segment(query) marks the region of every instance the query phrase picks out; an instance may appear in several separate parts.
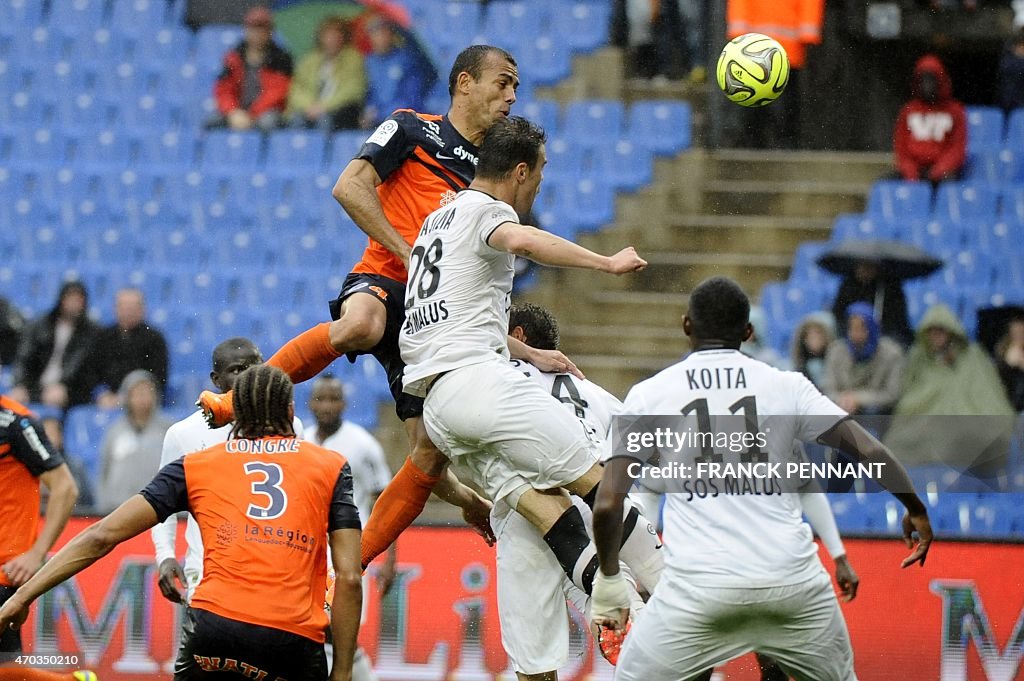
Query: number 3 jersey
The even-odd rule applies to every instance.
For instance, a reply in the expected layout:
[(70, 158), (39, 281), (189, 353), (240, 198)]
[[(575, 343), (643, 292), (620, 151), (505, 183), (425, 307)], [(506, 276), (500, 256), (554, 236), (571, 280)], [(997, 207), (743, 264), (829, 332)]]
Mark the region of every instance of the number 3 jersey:
[(514, 258), (512, 254), (492, 248), (487, 242), (491, 234), (503, 223), (518, 223), (518, 218), (511, 206), (476, 189), (461, 191), (451, 204), (430, 214), (424, 222), (409, 260), (410, 271), (406, 291), (406, 318), (399, 335), (399, 347), (405, 364), (404, 388), (407, 393), (424, 397), (432, 378), (441, 373), (493, 359), (497, 356), (509, 358), (507, 342), (509, 300), (513, 282)]
[(323, 643), (328, 620), (323, 608), (327, 575), (328, 533), (340, 529), (360, 529), (358, 511), (353, 501), (351, 469), (342, 455), (297, 438), (267, 437), (259, 439), (233, 439), (167, 464), (141, 493), (162, 520), (175, 512), (190, 511), (199, 526), (204, 547), (203, 576), (189, 605), (230, 619), (289, 632)]
[[(692, 469), (688, 480), (685, 472), (676, 472), (670, 481), (664, 509), (665, 575), (669, 582), (707, 587), (771, 587), (791, 585), (810, 579), (822, 570), (809, 526), (802, 521), (802, 507), (796, 493), (784, 493), (769, 480), (740, 480), (735, 476), (721, 480), (700, 480)], [(792, 457), (794, 439), (812, 443), (846, 416), (846, 412), (824, 396), (801, 373), (781, 371), (735, 350), (701, 350), (633, 387), (623, 402), (626, 416), (689, 415), (695, 422), (716, 423), (741, 415), (751, 420), (749, 427), (756, 427), (766, 438), (765, 452), (771, 461), (785, 461)], [(728, 462), (741, 460), (742, 453), (716, 448), (713, 454)], [(618, 450), (612, 456), (631, 456)]]

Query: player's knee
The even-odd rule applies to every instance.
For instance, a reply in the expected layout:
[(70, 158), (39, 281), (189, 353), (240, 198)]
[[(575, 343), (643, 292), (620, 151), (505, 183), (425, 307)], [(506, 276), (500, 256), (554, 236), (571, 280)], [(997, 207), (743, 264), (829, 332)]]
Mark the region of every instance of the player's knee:
[(339, 352), (346, 352), (358, 350), (369, 350), (378, 344), (384, 332), (386, 320), (375, 318), (378, 316), (355, 312), (350, 312), (345, 314), (339, 319), (331, 323), (329, 330), (329, 337), (332, 347)]

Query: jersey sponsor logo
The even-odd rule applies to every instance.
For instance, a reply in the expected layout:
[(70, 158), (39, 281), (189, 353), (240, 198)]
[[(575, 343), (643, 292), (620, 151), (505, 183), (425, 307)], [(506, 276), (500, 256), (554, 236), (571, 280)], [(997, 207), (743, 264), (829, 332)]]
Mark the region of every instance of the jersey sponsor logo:
[(229, 522), (224, 522), (216, 529), (216, 540), (218, 545), (228, 545), (234, 543), (238, 535), (238, 528), (233, 524)]
[(455, 160), (454, 156), (443, 154), (440, 152), (435, 153), (435, 158), (442, 161), (451, 160)]
[(375, 293), (381, 300), (386, 301), (388, 297), (387, 291), (380, 287), (375, 285), (369, 287), (369, 290)]
[(48, 450), (43, 444), (28, 418), (23, 418), (19, 424), (23, 431), (25, 438), (30, 446), (39, 456), (44, 461), (49, 460), (50, 454)]
[(387, 120), (380, 124), (373, 134), (366, 140), (366, 144), (376, 144), (383, 148), (391, 139), (398, 130), (399, 126), (397, 122), (393, 120)]
[(478, 164), (478, 157), (474, 154), (465, 149), (460, 145), (453, 150), (454, 155), (464, 161), (469, 160), (474, 166)]

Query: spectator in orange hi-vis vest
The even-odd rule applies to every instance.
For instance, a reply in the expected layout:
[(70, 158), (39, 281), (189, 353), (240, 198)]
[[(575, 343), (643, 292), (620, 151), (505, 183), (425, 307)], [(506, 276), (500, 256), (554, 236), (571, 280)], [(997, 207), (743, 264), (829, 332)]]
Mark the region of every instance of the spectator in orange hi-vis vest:
[(792, 70), (785, 93), (765, 110), (742, 111), (737, 114), (743, 117), (743, 129), (737, 141), (738, 146), (760, 148), (797, 148), (800, 141), (798, 126), (800, 109), (800, 73), (807, 62), (807, 47), (821, 43), (824, 14), (824, 0), (727, 0), (727, 34), (729, 39), (752, 32), (765, 34), (777, 40), (786, 50)]
[[(239, 375), (234, 387), (235, 425), (228, 440), (165, 465), (145, 489), (73, 539), (15, 593), (0, 610), (0, 631), (22, 625), (33, 600), (108, 554), (116, 545), (145, 531), (175, 512), (189, 511), (199, 525), (204, 547), (203, 578), (192, 596), (181, 646), (184, 652), (175, 663), (174, 681), (189, 681), (208, 678), (210, 672), (232, 672), (223, 678), (288, 679), (292, 681), (323, 681), (328, 675), (324, 645), (329, 625), (334, 649), (330, 681), (350, 681), (361, 609), (360, 520), (353, 499), (351, 470), (343, 455), (296, 438), (293, 428), (293, 384), (279, 368), (259, 364)], [(323, 611), (327, 566), (325, 544), (329, 546), (336, 577), (330, 617)]]
[(753, 32), (768, 35), (778, 41), (786, 49), (792, 69), (802, 69), (805, 64), (807, 45), (821, 44), (821, 34), (824, 15), (824, 0), (727, 0), (727, 37), (731, 39), (743, 34)]

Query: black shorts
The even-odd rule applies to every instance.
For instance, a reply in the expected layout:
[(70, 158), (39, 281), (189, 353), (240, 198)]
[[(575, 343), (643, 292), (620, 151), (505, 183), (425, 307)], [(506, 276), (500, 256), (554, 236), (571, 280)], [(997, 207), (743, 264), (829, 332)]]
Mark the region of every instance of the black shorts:
[(399, 348), (399, 334), (405, 319), (405, 284), (380, 275), (361, 273), (350, 273), (346, 278), (338, 298), (330, 302), (331, 318), (337, 320), (340, 316), (342, 303), (350, 296), (359, 293), (373, 295), (384, 304), (386, 311), (386, 324), (384, 333), (378, 344), (368, 351), (354, 351), (347, 354), (348, 359), (354, 363), (359, 355), (372, 354), (384, 369), (388, 378), (389, 388), (396, 403), (396, 413), (402, 421), (423, 416), (423, 399), (403, 392), (403, 374), (405, 365), (401, 358)]
[[(188, 608), (183, 628), (181, 648), (175, 664), (174, 681), (243, 678), (264, 678), (269, 681), (278, 678), (288, 681), (324, 681), (328, 679), (327, 662), (323, 643), (289, 632), (225, 618), (201, 609)], [(237, 674), (224, 674), (237, 668)]]
[[(15, 629), (5, 628), (0, 634), (0, 664), (12, 661), (14, 657), (22, 653), (22, 643), (20, 629)], [(11, 586), (0, 586), (0, 606), (10, 599), (18, 588)]]

